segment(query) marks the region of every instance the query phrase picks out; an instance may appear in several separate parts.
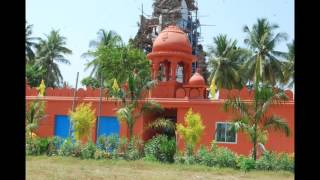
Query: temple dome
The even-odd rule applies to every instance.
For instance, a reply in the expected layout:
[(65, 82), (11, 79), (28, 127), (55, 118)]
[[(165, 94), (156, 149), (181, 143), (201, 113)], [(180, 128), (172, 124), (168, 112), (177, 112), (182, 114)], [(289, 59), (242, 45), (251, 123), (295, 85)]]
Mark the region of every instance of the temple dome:
[(205, 86), (205, 84), (206, 86), (205, 81), (202, 75), (197, 72), (189, 79), (189, 80), (188, 84), (191, 85), (201, 85)]
[(153, 43), (152, 53), (159, 52), (171, 52), (171, 51), (187, 53), (188, 54), (192, 54), (192, 49), (191, 44), (186, 33), (183, 32), (179, 27), (171, 25), (164, 29), (155, 40)]

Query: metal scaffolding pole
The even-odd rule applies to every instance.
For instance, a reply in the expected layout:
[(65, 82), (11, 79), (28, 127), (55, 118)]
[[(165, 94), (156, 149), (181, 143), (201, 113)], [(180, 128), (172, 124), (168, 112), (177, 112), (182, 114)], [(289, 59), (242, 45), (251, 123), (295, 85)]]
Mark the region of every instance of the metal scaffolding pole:
[(100, 73), (100, 86), (99, 101), (98, 115), (97, 128), (97, 136), (96, 141), (98, 138), (99, 126), (100, 122), (101, 112), (102, 100), (102, 96), (103, 82), (102, 73)]
[[(75, 108), (76, 94), (78, 83), (79, 72), (77, 72), (76, 81), (76, 83), (73, 95), (72, 111), (73, 113)], [(70, 136), (72, 136), (72, 132), (71, 134), (72, 130), (72, 122), (70, 117), (69, 135)]]

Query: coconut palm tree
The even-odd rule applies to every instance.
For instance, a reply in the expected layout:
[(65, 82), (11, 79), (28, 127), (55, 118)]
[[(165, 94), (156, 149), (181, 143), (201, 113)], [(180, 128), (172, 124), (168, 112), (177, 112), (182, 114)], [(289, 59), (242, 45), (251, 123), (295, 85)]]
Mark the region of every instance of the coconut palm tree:
[(33, 63), (35, 57), (35, 53), (34, 53), (33, 49), (36, 45), (36, 40), (39, 40), (39, 38), (35, 37), (31, 37), (32, 33), (32, 29), (33, 25), (29, 24), (26, 21), (26, 36), (25, 47), (26, 53), (25, 51), (26, 55), (26, 62), (29, 63)]
[(268, 115), (267, 114), (268, 109), (272, 104), (279, 103), (288, 99), (286, 95), (283, 90), (277, 90), (278, 92), (274, 91), (272, 87), (268, 87), (265, 85), (258, 87), (256, 84), (254, 94), (254, 99), (252, 103), (246, 103), (241, 101), (239, 97), (230, 99), (227, 100), (224, 105), (224, 110), (227, 111), (232, 110), (236, 115), (234, 119), (232, 128), (237, 131), (241, 131), (247, 134), (250, 140), (253, 145), (253, 159), (256, 160), (257, 152), (257, 147), (258, 143), (264, 144), (267, 140), (268, 131), (272, 130), (278, 130), (281, 132), (285, 133), (286, 136), (289, 136), (290, 130), (286, 121), (280, 117), (274, 114)]
[[(90, 47), (97, 48), (101, 46), (104, 46), (105, 48), (121, 46), (123, 43), (121, 38), (116, 32), (112, 31), (108, 31), (101, 29), (100, 29), (97, 34), (98, 34), (98, 39), (97, 41), (95, 40), (90, 41), (89, 46)], [(83, 54), (82, 56), (86, 58), (94, 57), (94, 59), (90, 61), (90, 62), (86, 64), (86, 70), (89, 68), (93, 67), (93, 68), (90, 74), (90, 77), (95, 76), (95, 78), (100, 79), (97, 77), (99, 77), (101, 69), (98, 65), (101, 64), (100, 61), (101, 59), (95, 57), (93, 52), (89, 51), (88, 52)]]
[(48, 87), (53, 87), (60, 86), (63, 81), (63, 78), (57, 63), (71, 64), (69, 60), (65, 58), (65, 55), (72, 54), (72, 51), (65, 46), (66, 44), (66, 38), (60, 35), (59, 32), (60, 31), (52, 30), (49, 35), (46, 35), (46, 39), (40, 39), (40, 40), (39, 44), (35, 47), (37, 47), (36, 62), (40, 67), (46, 71), (46, 75), (45, 80), (47, 88)]
[(244, 32), (248, 34), (244, 42), (244, 43), (248, 45), (253, 52), (253, 56), (246, 62), (244, 67), (250, 80), (267, 83), (275, 86), (277, 82), (283, 80), (284, 77), (282, 67), (282, 62), (277, 58), (286, 54), (280, 51), (275, 50), (276, 45), (281, 41), (287, 39), (287, 33), (278, 33), (274, 34), (274, 30), (276, 30), (279, 26), (276, 24), (270, 24), (267, 19), (262, 18), (257, 20), (257, 23), (253, 25), (251, 29), (247, 26), (244, 27)]
[[(121, 101), (121, 107), (117, 111), (117, 116), (119, 120), (126, 123), (129, 130), (129, 138), (131, 142), (133, 135), (133, 128), (136, 121), (140, 116), (146, 113), (151, 113), (162, 112), (162, 107), (157, 102), (149, 100), (144, 99), (146, 96), (146, 92), (155, 86), (156, 80), (145, 79), (145, 70), (141, 70), (136, 70), (134, 74), (130, 75), (127, 82), (127, 86), (123, 86), (117, 90), (110, 89), (110, 93), (109, 95), (114, 97)], [(139, 100), (144, 100), (143, 102), (139, 103)], [(138, 108), (141, 111), (137, 111)]]
[(241, 89), (244, 83), (241, 71), (240, 72), (241, 65), (247, 56), (249, 52), (244, 49), (237, 47), (237, 41), (235, 40), (228, 39), (226, 35), (221, 35), (221, 34), (213, 38), (214, 45), (209, 48), (210, 51), (209, 66), (212, 70), (209, 78), (209, 82), (214, 83), (217, 88), (235, 89)]
[(285, 57), (286, 61), (284, 63), (284, 83), (288, 85), (289, 88), (292, 88), (294, 84), (294, 64), (295, 58), (294, 45), (294, 41), (291, 43), (287, 44), (288, 50), (288, 52)]

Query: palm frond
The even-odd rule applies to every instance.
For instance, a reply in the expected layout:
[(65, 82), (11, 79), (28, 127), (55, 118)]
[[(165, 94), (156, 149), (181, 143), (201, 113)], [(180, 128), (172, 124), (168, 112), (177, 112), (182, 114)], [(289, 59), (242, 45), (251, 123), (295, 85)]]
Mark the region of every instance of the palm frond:
[(123, 120), (123, 122), (127, 122), (129, 124), (133, 124), (134, 117), (133, 119), (132, 114), (132, 108), (131, 108), (127, 106), (121, 108), (119, 108), (116, 113), (118, 120), (122, 122)]
[(224, 111), (228, 112), (230, 109), (239, 113), (244, 116), (248, 116), (249, 114), (247, 105), (243, 102), (241, 101), (239, 97), (235, 98), (231, 98), (227, 100), (224, 104)]
[(277, 130), (281, 132), (284, 132), (286, 136), (289, 136), (290, 134), (290, 129), (286, 121), (283, 119), (274, 115), (271, 115), (273, 116), (267, 118), (264, 123), (263, 128), (264, 129), (266, 130), (271, 129)]
[(162, 113), (164, 110), (159, 103), (153, 100), (148, 100), (150, 101), (145, 102), (142, 107), (141, 110), (141, 112), (148, 113)]
[(231, 128), (230, 130), (238, 132), (245, 132), (248, 128), (250, 125), (249, 118), (246, 116), (242, 116), (244, 117), (240, 117), (235, 119), (234, 118), (231, 124)]
[(176, 128), (175, 123), (170, 119), (163, 118), (159, 118), (149, 124), (147, 127), (148, 128), (153, 129), (159, 131), (161, 131), (174, 132)]

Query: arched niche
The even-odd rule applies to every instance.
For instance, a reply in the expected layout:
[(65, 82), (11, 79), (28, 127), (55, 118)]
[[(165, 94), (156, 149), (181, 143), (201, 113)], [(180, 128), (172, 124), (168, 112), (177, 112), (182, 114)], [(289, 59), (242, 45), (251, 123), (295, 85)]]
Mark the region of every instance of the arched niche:
[(178, 88), (176, 91), (176, 98), (184, 98), (186, 96), (186, 92), (184, 88)]
[(185, 67), (185, 63), (182, 61), (181, 61), (177, 63), (176, 76), (176, 81), (180, 83), (184, 83), (184, 75), (185, 69), (184, 71)]
[(159, 63), (159, 67), (157, 77), (158, 80), (164, 82), (169, 80), (170, 68), (170, 61), (166, 60), (164, 60)]

